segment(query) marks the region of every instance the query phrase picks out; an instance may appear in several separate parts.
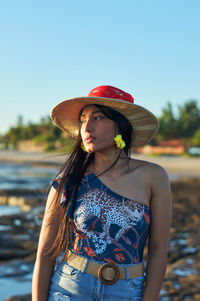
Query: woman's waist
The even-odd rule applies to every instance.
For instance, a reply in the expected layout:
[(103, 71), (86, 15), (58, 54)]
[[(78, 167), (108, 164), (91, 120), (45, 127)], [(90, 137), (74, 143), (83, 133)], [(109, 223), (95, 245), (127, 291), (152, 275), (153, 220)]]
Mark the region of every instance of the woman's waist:
[(68, 255), (66, 260), (59, 262), (59, 270), (64, 270), (68, 267), (74, 268), (76, 270), (98, 277), (101, 282), (108, 285), (113, 284), (119, 280), (125, 279), (127, 280), (131, 278), (135, 278), (139, 277), (144, 276), (144, 266), (143, 262), (138, 263), (134, 264), (123, 264), (103, 263), (96, 260), (91, 260), (84, 256), (77, 254), (70, 250), (68, 250)]

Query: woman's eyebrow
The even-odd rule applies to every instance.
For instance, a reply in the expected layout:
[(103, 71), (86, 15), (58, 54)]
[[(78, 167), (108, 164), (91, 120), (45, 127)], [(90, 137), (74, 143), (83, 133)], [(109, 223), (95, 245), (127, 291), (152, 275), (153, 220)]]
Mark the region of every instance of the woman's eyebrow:
[[(94, 111), (91, 113), (92, 115), (98, 113), (103, 113), (99, 110), (95, 110), (97, 111)], [(82, 114), (81, 114), (80, 118), (86, 116), (84, 113)]]

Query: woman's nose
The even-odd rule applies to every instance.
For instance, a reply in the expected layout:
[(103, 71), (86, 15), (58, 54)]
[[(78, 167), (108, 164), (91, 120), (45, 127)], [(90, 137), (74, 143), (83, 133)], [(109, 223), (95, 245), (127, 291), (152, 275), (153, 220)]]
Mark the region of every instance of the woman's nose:
[(85, 125), (85, 131), (92, 131), (93, 129), (93, 124), (92, 120), (88, 118)]

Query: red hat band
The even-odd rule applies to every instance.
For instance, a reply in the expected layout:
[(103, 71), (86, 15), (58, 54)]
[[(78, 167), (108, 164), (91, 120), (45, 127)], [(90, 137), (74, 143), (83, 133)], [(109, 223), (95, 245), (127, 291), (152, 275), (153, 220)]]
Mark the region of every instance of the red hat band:
[(122, 90), (119, 89), (112, 86), (104, 85), (105, 86), (100, 86), (93, 89), (92, 89), (88, 95), (90, 97), (101, 97), (115, 99), (119, 99), (130, 103), (134, 103), (134, 99), (131, 95), (127, 93)]

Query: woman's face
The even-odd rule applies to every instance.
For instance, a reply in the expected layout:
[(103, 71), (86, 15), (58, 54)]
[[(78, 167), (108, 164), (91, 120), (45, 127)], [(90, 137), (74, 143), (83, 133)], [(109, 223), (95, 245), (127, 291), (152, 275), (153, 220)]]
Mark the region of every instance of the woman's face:
[(81, 137), (85, 148), (88, 152), (100, 152), (115, 148), (114, 147), (114, 138), (116, 135), (116, 126), (115, 122), (109, 119), (94, 105), (90, 105), (85, 108), (82, 113), (80, 117), (80, 121), (81, 125), (80, 130)]

